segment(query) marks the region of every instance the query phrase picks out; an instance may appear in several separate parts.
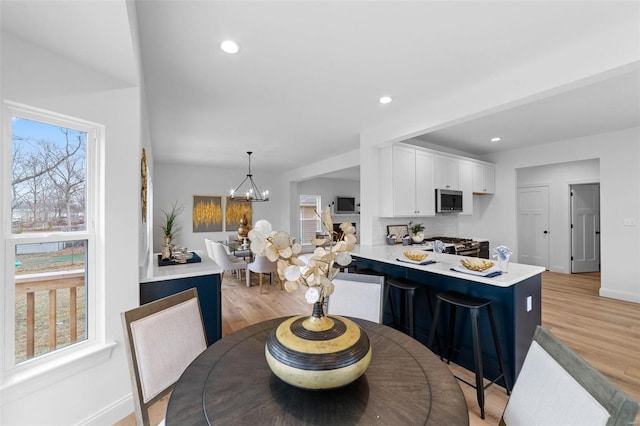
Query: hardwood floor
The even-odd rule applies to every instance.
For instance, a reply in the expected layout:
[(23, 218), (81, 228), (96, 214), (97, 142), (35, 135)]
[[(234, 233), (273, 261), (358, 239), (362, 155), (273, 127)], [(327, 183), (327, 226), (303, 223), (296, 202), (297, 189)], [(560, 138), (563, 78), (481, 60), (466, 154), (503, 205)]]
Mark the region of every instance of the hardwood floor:
[[(542, 322), (551, 332), (634, 399), (640, 400), (640, 304), (620, 301), (599, 297), (600, 273), (594, 273), (569, 275), (549, 272), (544, 272), (542, 283)], [(310, 313), (310, 307), (305, 302), (301, 292), (289, 293), (282, 291), (277, 283), (263, 285), (263, 294), (258, 294), (257, 275), (253, 286), (247, 289), (244, 279), (240, 281), (226, 272), (222, 287), (223, 335), (229, 334), (251, 324), (276, 317)], [(485, 405), (486, 419), (481, 419), (474, 389), (463, 383), (459, 383), (469, 406), (470, 425), (497, 425), (508, 400), (505, 390), (495, 384), (487, 389)], [(471, 382), (474, 378), (471, 372), (451, 364), (450, 369), (457, 375)], [(132, 413), (116, 425), (123, 426), (134, 425), (135, 421)], [(162, 416), (167, 401), (159, 401), (155, 416)], [(640, 414), (634, 423), (640, 426)]]

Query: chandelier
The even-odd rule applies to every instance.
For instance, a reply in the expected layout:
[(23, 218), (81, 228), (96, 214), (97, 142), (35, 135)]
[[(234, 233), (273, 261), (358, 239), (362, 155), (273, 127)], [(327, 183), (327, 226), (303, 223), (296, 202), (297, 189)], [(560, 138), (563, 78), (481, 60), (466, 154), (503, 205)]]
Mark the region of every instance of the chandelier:
[[(269, 201), (269, 191), (260, 191), (254, 181), (251, 171), (251, 151), (247, 151), (249, 158), (248, 172), (244, 180), (234, 189), (230, 190), (230, 198), (235, 200), (236, 196), (240, 201), (255, 202), (260, 202)], [(241, 189), (246, 184), (245, 189)]]

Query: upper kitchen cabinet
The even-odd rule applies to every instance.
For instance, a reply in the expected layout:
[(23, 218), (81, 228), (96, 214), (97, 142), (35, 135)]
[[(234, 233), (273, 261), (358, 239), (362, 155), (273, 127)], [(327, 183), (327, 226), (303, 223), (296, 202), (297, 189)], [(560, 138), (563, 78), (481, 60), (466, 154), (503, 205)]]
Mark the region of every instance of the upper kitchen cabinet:
[(480, 194), (493, 194), (495, 191), (495, 165), (488, 163), (475, 162), (473, 165), (473, 193)]
[(380, 215), (384, 217), (399, 217), (430, 216), (435, 215), (435, 203), (433, 175), (434, 163), (434, 156), (429, 152), (419, 149), (412, 148), (404, 145), (396, 145), (380, 149)]
[(464, 160), (459, 160), (458, 164), (459, 178), (459, 188), (463, 193), (463, 210), (459, 214), (465, 215), (469, 215), (473, 214), (473, 168), (475, 164), (473, 162)]
[(449, 156), (439, 155), (435, 155), (434, 172), (434, 178), (435, 188), (439, 189), (460, 190), (459, 179), (459, 162), (458, 158)]

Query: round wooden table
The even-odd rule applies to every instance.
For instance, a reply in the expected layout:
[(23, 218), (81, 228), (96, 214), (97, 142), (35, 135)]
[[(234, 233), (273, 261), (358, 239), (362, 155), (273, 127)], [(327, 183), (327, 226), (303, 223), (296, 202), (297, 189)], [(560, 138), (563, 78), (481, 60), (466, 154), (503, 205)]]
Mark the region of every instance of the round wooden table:
[(166, 418), (166, 425), (249, 425), (278, 424), (349, 425), (353, 424), (410, 425), (468, 425), (469, 421), (465, 399), (457, 381), (442, 361), (423, 345), (397, 330), (371, 322), (352, 318), (368, 334), (373, 350), (372, 360), (365, 374), (348, 386), (332, 391), (311, 391), (299, 389), (283, 382), (272, 373), (266, 362), (264, 353), (267, 336), (286, 318), (279, 318), (250, 326), (223, 338), (203, 352), (186, 370), (175, 386), (168, 404)]

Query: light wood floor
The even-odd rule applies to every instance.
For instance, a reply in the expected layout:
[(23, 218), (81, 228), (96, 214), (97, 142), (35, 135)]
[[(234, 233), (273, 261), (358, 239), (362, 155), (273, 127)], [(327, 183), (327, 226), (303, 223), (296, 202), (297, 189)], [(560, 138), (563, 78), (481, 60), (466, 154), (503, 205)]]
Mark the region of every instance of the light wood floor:
[[(542, 283), (542, 322), (550, 331), (633, 398), (640, 401), (640, 305), (599, 297), (600, 273), (593, 273), (572, 275), (544, 272)], [(256, 277), (254, 286), (247, 288), (244, 281), (238, 281), (231, 273), (226, 273), (222, 285), (222, 299), (223, 335), (229, 334), (251, 324), (276, 317), (310, 313), (310, 308), (304, 301), (302, 293), (289, 293), (281, 291), (277, 283), (263, 285), (263, 294), (259, 294)], [(474, 389), (464, 383), (460, 384), (468, 404), (471, 425), (497, 425), (508, 399), (504, 389), (495, 385), (488, 388), (485, 393), (486, 420), (481, 419)], [(451, 364), (450, 369), (457, 375), (473, 382), (473, 373)], [(161, 419), (166, 405), (166, 399), (153, 406), (152, 418)], [(116, 424), (120, 426), (127, 426), (136, 424), (132, 414)], [(640, 426), (640, 414), (634, 423)]]

